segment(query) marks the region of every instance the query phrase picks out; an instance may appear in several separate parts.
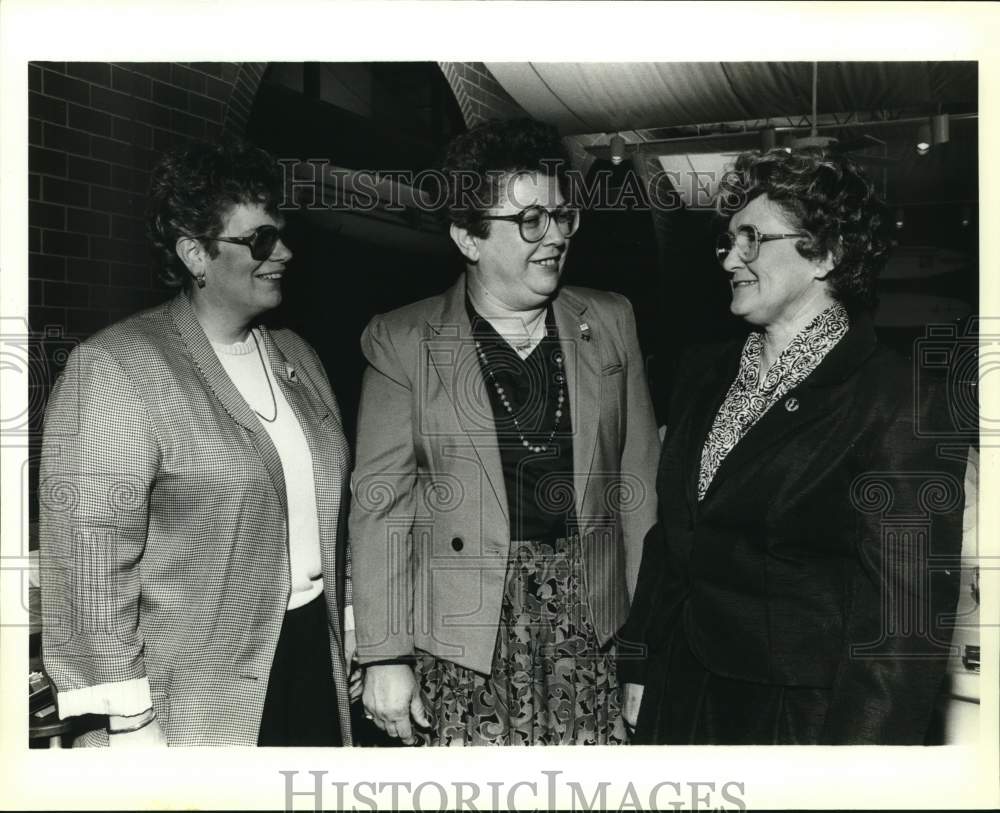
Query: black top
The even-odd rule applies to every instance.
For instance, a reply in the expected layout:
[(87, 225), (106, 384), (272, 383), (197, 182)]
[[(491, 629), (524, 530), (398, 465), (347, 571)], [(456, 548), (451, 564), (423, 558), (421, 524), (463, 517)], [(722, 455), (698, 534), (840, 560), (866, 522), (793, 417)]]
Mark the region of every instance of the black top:
[[(527, 358), (523, 359), (474, 308), (467, 297), (466, 303), (474, 337), (485, 352), (486, 361), (479, 360), (493, 413), (506, 488), (512, 540), (542, 540), (565, 536), (575, 514), (575, 493), (573, 483), (573, 456), (569, 390), (561, 360), (565, 355), (560, 343), (551, 305), (547, 310), (545, 335)], [(505, 407), (490, 372), (503, 389), (511, 411)], [(546, 451), (534, 452), (522, 442), (522, 435), (532, 447), (545, 446)], [(557, 405), (560, 388), (564, 394), (562, 406)], [(556, 408), (562, 413), (556, 426)], [(555, 435), (548, 440), (555, 426)]]

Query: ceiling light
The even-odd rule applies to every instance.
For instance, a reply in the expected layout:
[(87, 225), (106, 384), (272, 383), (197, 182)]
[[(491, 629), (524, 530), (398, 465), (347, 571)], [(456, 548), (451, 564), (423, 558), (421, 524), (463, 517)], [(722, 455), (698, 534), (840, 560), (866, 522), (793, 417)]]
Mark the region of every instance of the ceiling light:
[(931, 147), (931, 132), (930, 125), (925, 123), (920, 125), (918, 129), (916, 148), (918, 155), (926, 155), (929, 151)]
[(837, 139), (829, 136), (809, 135), (810, 136), (799, 137), (793, 140), (792, 146), (797, 149), (810, 148), (828, 149), (837, 143)]
[(621, 164), (625, 157), (626, 145), (624, 139), (620, 134), (617, 134), (610, 139), (610, 161), (616, 166)]
[(949, 141), (950, 131), (950, 118), (948, 114), (939, 114), (932, 117), (931, 123), (932, 125), (932, 143), (936, 145), (945, 143)]

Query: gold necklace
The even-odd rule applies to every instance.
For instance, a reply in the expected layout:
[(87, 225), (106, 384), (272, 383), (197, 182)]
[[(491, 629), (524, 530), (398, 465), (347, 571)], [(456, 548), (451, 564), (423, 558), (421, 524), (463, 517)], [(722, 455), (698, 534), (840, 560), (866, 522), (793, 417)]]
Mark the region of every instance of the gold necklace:
[(253, 336), (259, 357), (272, 400), (274, 414), (272, 418), (267, 418), (256, 410), (254, 411), (260, 419), (268, 423), (272, 423), (276, 420), (278, 411), (275, 394), (272, 386), (271, 379), (264, 361), (259, 342), (255, 333), (251, 330), (251, 335)]

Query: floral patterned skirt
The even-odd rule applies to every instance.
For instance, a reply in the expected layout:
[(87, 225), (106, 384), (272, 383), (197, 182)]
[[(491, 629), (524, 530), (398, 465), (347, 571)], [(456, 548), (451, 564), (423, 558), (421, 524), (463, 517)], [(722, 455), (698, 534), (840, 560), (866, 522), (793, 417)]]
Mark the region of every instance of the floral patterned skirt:
[(530, 745), (619, 744), (626, 740), (613, 650), (600, 651), (586, 598), (579, 535), (549, 541), (512, 543), (496, 649), (490, 674), (485, 675), (421, 651), (417, 653), (417, 676), (433, 716), (433, 730), (424, 733), (425, 743), (436, 745)]

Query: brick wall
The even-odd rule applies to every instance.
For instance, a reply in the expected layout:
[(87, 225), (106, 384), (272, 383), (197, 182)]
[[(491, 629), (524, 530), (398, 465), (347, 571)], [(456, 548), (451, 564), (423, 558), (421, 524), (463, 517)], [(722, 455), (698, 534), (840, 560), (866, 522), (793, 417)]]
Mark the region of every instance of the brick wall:
[(453, 92), (460, 106), (466, 125), (470, 127), (487, 119), (503, 119), (524, 117), (528, 115), (497, 81), (482, 62), (441, 62), (439, 65)]
[(226, 126), (240, 131), (245, 123), (262, 68), (226, 63), (171, 64), (31, 63), (29, 69), (29, 319), (34, 329), (58, 325), (71, 335), (83, 337), (116, 320), (166, 297), (151, 268), (143, 218), (150, 170), (161, 152), (189, 139), (218, 139)]
[[(482, 62), (440, 62), (439, 65), (459, 105), (468, 128), (486, 120), (528, 117), (528, 113), (511, 97)], [(584, 148), (599, 141), (601, 137), (581, 136), (571, 136), (563, 139), (572, 164), (578, 170), (585, 175), (594, 159)]]
[[(58, 373), (65, 341), (81, 339), (122, 318), (166, 299), (171, 293), (158, 281), (143, 228), (150, 171), (162, 151), (193, 139), (217, 140), (224, 131), (243, 132), (265, 65), (260, 63), (61, 63), (29, 63), (29, 323), (35, 338), (50, 332), (50, 338), (33, 342), (29, 422), (32, 430), (40, 429), (49, 386)], [(31, 461), (37, 461), (39, 433), (33, 430)], [(37, 509), (32, 488), (32, 514)]]

